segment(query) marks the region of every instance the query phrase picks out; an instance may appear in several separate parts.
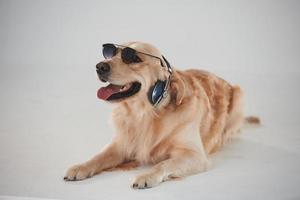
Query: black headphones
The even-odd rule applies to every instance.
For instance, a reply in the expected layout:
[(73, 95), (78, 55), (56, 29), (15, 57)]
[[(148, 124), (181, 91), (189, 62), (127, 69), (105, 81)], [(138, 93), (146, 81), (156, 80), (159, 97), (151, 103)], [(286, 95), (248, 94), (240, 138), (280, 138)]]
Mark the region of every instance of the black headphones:
[[(162, 57), (165, 62), (167, 66), (166, 66), (169, 73), (167, 80), (161, 81), (163, 80), (158, 80), (149, 90), (148, 94), (148, 98), (151, 104), (155, 107), (165, 98), (167, 97), (167, 93), (170, 83), (171, 76), (173, 71), (172, 70), (171, 66), (167, 60), (163, 55)], [(162, 61), (161, 59), (161, 64), (163, 68), (164, 66)]]

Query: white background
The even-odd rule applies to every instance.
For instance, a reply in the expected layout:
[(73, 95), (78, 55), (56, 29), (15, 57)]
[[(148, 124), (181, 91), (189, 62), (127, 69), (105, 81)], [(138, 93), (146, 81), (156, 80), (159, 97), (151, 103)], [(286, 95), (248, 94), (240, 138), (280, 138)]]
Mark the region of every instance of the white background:
[[(123, 1), (6, 1), (0, 0), (0, 7), (0, 141), (0, 195), (66, 199), (248, 199), (300, 199), (300, 122), (299, 118), (300, 52), (300, 1), (294, 1)], [(96, 98), (96, 91), (102, 84), (96, 79), (95, 66), (102, 59), (101, 44), (108, 42), (120, 43), (133, 40), (144, 41), (155, 44), (177, 69), (197, 68), (209, 70), (232, 83), (241, 85), (247, 95), (246, 108), (247, 113), (261, 116), (263, 126), (256, 129), (245, 129), (239, 137), (212, 158), (213, 168), (208, 172), (192, 176), (179, 181), (166, 182), (155, 188), (137, 191), (130, 188), (130, 180), (136, 175), (141, 173), (145, 168), (128, 172), (104, 173), (86, 181), (65, 183), (62, 179), (67, 168), (72, 165), (86, 160), (98, 152), (113, 137), (113, 129), (109, 121), (111, 111), (113, 106)]]

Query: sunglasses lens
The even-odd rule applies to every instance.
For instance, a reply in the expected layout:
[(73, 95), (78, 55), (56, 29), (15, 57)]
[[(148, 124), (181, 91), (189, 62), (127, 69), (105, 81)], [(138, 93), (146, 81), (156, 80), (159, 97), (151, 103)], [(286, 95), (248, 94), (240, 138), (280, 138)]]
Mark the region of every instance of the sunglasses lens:
[(121, 56), (124, 63), (129, 64), (134, 62), (136, 57), (136, 51), (134, 49), (127, 47), (123, 49), (122, 52)]
[(109, 59), (116, 55), (117, 48), (112, 44), (104, 44), (103, 47), (103, 54), (104, 58)]

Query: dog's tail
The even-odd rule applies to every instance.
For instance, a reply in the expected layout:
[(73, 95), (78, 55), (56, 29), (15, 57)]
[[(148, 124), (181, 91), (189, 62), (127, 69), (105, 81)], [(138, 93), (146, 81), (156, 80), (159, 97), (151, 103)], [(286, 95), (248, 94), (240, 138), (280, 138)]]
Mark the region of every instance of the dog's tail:
[(261, 125), (261, 121), (259, 117), (253, 116), (248, 116), (244, 118), (244, 126), (247, 125), (245, 126), (250, 125), (254, 125), (258, 126)]

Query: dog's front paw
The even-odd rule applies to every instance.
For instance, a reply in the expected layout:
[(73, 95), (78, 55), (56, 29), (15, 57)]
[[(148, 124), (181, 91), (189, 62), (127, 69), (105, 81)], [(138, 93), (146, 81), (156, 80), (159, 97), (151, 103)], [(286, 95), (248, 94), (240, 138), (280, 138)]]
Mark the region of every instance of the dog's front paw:
[(90, 166), (86, 164), (78, 164), (80, 165), (76, 165), (68, 169), (66, 174), (64, 178), (65, 181), (73, 181), (82, 180), (90, 177), (93, 176), (94, 172), (93, 168)]
[(163, 181), (162, 177), (157, 175), (158, 174), (144, 174), (146, 175), (141, 175), (136, 177), (131, 185), (133, 189), (144, 189), (153, 187), (158, 185)]

